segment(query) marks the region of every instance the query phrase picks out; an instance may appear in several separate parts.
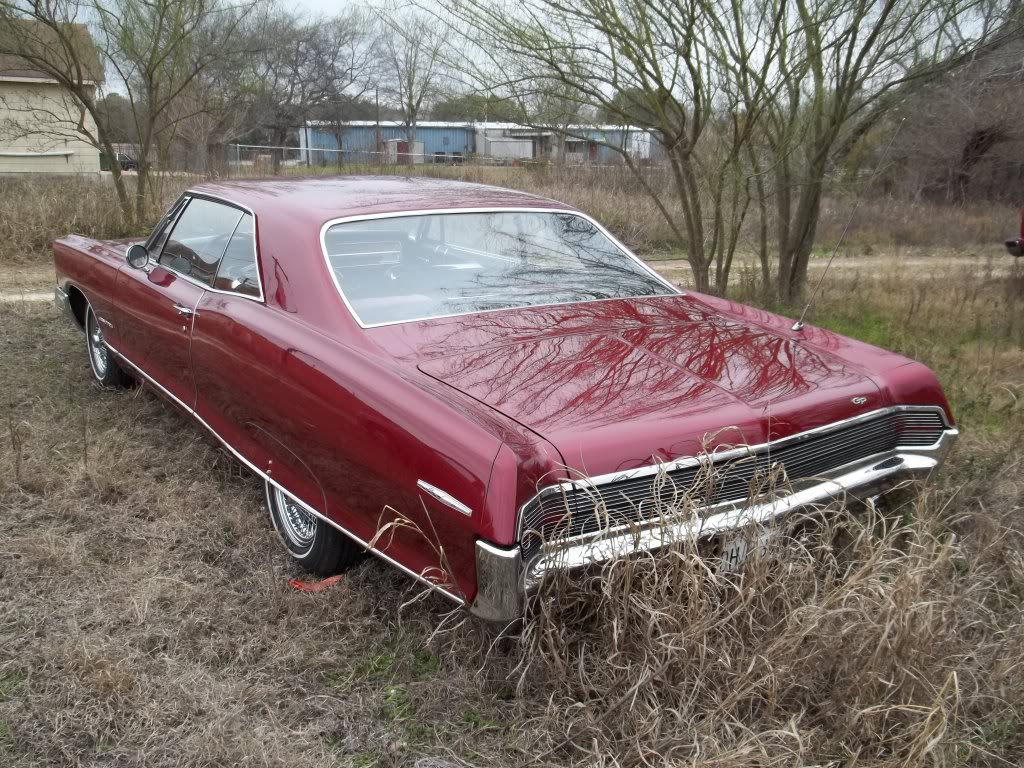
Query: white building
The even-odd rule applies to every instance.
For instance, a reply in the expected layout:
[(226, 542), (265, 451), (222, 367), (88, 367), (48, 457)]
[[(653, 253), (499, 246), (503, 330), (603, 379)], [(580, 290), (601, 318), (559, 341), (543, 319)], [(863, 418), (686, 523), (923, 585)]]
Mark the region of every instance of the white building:
[[(95, 136), (96, 127), (92, 119), (58, 83), (17, 56), (0, 54), (0, 173), (69, 174), (100, 173), (99, 150), (84, 139), (76, 128), (80, 123)], [(86, 28), (73, 24), (74, 32), (81, 37), (84, 54), (83, 58), (95, 88), (102, 77), (102, 67)]]

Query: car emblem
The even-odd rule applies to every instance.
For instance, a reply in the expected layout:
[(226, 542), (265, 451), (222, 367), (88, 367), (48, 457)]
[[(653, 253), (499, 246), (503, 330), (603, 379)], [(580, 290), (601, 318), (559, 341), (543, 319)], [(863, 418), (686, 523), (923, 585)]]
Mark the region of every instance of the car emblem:
[(867, 402), (868, 398), (863, 396), (853, 397), (851, 402), (856, 405), (861, 405)]

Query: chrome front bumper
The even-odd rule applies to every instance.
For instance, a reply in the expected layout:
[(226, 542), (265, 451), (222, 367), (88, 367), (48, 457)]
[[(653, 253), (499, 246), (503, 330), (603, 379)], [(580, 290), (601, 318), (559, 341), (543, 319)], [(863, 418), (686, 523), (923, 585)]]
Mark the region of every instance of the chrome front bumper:
[(925, 480), (942, 464), (958, 437), (957, 429), (946, 429), (936, 444), (927, 448), (899, 449), (878, 454), (836, 469), (828, 475), (793, 489), (791, 493), (764, 503), (738, 507), (734, 504), (720, 505), (698, 519), (664, 521), (656, 520), (644, 527), (633, 526), (618, 532), (604, 532), (548, 545), (527, 563), (523, 563), (519, 546), (503, 548), (478, 540), (476, 549), (477, 594), (470, 607), (471, 612), (484, 620), (508, 622), (521, 615), (526, 594), (538, 585), (545, 573), (557, 570), (570, 570), (644, 551), (656, 551), (671, 543), (687, 539), (709, 540), (726, 532), (754, 524), (767, 524), (796, 510), (826, 504), (838, 498), (866, 498), (882, 494), (908, 482)]

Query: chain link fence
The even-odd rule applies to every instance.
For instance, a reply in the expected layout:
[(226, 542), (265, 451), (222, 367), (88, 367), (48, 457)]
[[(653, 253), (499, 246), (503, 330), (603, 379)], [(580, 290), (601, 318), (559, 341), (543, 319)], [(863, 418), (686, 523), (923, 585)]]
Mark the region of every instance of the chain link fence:
[[(543, 169), (556, 168), (590, 171), (629, 172), (623, 163), (596, 164), (569, 155), (563, 163), (546, 160), (495, 157), (474, 154), (450, 153), (404, 152), (391, 145), (383, 150), (351, 150), (242, 144), (231, 144), (226, 146), (225, 171), (228, 177), (261, 177), (277, 175), (304, 175), (350, 173), (414, 173), (429, 174), (431, 170), (456, 167)], [(658, 166), (650, 166), (650, 170), (657, 170)]]

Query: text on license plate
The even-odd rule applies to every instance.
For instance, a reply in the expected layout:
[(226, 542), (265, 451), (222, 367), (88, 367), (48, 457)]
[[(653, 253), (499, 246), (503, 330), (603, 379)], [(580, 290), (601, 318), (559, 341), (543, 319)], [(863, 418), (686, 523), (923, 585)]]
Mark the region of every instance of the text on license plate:
[(740, 530), (724, 534), (720, 537), (719, 556), (719, 568), (725, 572), (735, 572), (751, 553), (759, 550), (763, 551), (770, 541), (777, 536), (778, 530), (771, 528), (766, 528), (755, 533), (745, 530)]

